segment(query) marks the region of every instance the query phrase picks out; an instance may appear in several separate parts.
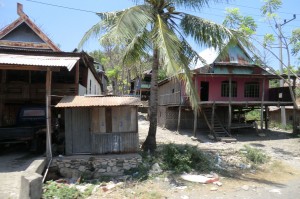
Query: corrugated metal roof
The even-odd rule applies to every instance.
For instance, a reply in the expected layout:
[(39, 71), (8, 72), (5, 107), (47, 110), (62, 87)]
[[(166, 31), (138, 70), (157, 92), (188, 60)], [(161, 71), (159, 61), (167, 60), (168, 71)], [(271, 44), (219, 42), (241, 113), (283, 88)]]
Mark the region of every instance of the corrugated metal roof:
[(137, 106), (141, 105), (140, 99), (135, 97), (126, 97), (114, 96), (110, 97), (102, 96), (95, 97), (83, 96), (66, 96), (55, 106), (58, 108), (77, 107), (90, 107), (99, 106), (97, 107), (104, 106)]
[(26, 66), (27, 65), (32, 66), (36, 66), (63, 67), (67, 67), (69, 71), (73, 68), (76, 63), (80, 58), (81, 57), (70, 57), (50, 56), (38, 56), (28, 55), (12, 54), (8, 54), (0, 53), (0, 64), (18, 65), (22, 65)]

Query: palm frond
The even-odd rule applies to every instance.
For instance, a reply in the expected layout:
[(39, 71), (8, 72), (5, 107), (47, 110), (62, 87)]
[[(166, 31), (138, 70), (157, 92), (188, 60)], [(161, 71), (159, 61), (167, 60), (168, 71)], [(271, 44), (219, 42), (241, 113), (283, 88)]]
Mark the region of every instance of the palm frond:
[(168, 75), (169, 74), (180, 76), (184, 79), (186, 87), (186, 92), (190, 98), (191, 105), (194, 109), (198, 109), (198, 96), (194, 88), (192, 78), (191, 72), (189, 68), (189, 64), (190, 60), (185, 54), (184, 48), (181, 42), (178, 38), (176, 34), (168, 26), (158, 14), (157, 19), (153, 30), (153, 34), (154, 48), (157, 48), (159, 51), (159, 56), (162, 61), (161, 62), (166, 70)]
[(184, 33), (191, 36), (200, 46), (205, 46), (217, 48), (220, 48), (224, 42), (225, 41), (229, 41), (232, 36), (232, 32), (230, 30), (223, 26), (202, 18), (187, 14), (183, 14), (183, 17), (180, 24)]
[(175, 6), (182, 7), (188, 9), (200, 10), (204, 7), (208, 7), (213, 3), (217, 3), (228, 2), (228, 0), (171, 0), (169, 1), (175, 5)]
[(149, 31), (145, 29), (141, 34), (135, 35), (137, 36), (133, 39), (132, 39), (130, 43), (128, 43), (124, 51), (123, 59), (122, 59), (124, 64), (130, 64), (135, 63), (140, 60), (140, 58), (145, 56), (150, 49), (152, 47), (148, 45), (152, 42), (150, 42), (149, 33)]
[(100, 33), (102, 30), (103, 26), (102, 21), (99, 21), (99, 22), (92, 26), (92, 28), (91, 28), (86, 32), (81, 40), (78, 45), (78, 49), (81, 49), (83, 46), (92, 36), (97, 37)]
[(114, 16), (110, 14), (111, 15), (101, 16), (104, 20), (109, 26), (110, 27), (107, 33), (108, 36), (118, 39), (122, 41), (132, 40), (135, 36), (141, 32), (141, 30), (145, 29), (152, 19), (152, 14), (150, 9), (148, 9), (148, 6), (144, 5), (140, 5), (132, 7), (120, 12)]

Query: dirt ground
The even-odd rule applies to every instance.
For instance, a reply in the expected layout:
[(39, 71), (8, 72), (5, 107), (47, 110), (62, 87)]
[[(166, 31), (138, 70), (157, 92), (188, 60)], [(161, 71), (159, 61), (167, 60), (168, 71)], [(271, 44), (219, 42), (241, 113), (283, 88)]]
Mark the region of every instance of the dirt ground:
[[(158, 144), (170, 143), (194, 145), (204, 151), (210, 152), (214, 154), (218, 154), (231, 176), (220, 176), (221, 187), (213, 184), (201, 184), (184, 181), (170, 175), (164, 175), (140, 182), (126, 183), (118, 187), (107, 192), (98, 191), (89, 198), (149, 198), (194, 199), (203, 198), (207, 199), (254, 198), (268, 199), (269, 198), (299, 198), (300, 188), (300, 138), (291, 138), (290, 132), (284, 131), (276, 131), (274, 130), (265, 132), (265, 136), (261, 137), (256, 134), (254, 129), (245, 129), (232, 134), (238, 141), (233, 143), (214, 142), (207, 137), (207, 132), (197, 131), (197, 139), (192, 139), (192, 130), (183, 130), (179, 132), (171, 131), (158, 127), (157, 134), (157, 140)], [(269, 162), (258, 168), (254, 168), (245, 169), (239, 157), (239, 151), (245, 144), (263, 150), (270, 158)], [(148, 132), (149, 122), (140, 117), (139, 122), (139, 134), (141, 144), (145, 139)]]

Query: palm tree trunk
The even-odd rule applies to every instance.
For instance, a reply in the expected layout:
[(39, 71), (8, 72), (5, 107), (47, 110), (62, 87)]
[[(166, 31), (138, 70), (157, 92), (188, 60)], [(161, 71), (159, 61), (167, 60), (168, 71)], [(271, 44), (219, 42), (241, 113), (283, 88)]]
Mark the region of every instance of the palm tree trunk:
[(152, 154), (155, 151), (156, 147), (156, 140), (157, 120), (157, 116), (158, 96), (158, 70), (159, 64), (158, 53), (158, 49), (154, 49), (153, 54), (153, 62), (152, 69), (151, 82), (150, 95), (149, 118), (150, 124), (148, 134), (146, 139), (142, 146), (143, 150), (148, 152), (149, 150)]

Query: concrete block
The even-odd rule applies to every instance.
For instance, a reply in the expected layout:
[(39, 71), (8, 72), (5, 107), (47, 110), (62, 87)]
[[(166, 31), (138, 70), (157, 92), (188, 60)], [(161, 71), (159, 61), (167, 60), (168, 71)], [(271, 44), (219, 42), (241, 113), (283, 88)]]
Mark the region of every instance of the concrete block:
[(35, 173), (31, 173), (25, 172), (21, 177), (21, 183), (20, 198), (25, 199), (40, 199), (42, 196), (42, 175)]

